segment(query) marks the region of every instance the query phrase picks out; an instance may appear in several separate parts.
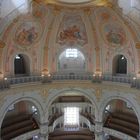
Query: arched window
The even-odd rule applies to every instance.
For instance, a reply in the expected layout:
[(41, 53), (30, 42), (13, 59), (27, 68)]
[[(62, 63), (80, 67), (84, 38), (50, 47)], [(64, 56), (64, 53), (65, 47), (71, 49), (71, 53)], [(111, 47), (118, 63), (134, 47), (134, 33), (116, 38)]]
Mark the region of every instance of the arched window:
[(22, 76), (30, 74), (29, 73), (29, 60), (27, 56), (20, 54), (19, 54), (15, 56), (14, 63), (14, 71), (15, 75), (22, 75)]
[(64, 124), (67, 125), (79, 125), (79, 108), (77, 107), (67, 107), (65, 108), (64, 109)]
[(115, 58), (113, 60), (113, 65), (112, 63), (113, 69), (113, 73), (114, 75), (123, 74), (127, 74), (127, 60), (124, 55), (119, 55), (115, 56)]
[(65, 72), (71, 72), (69, 73), (74, 72), (80, 72), (78, 71), (82, 72), (85, 71), (85, 66), (86, 68), (85, 63), (85, 58), (82, 52), (75, 48), (69, 48), (65, 50), (60, 54), (58, 61), (58, 71)]

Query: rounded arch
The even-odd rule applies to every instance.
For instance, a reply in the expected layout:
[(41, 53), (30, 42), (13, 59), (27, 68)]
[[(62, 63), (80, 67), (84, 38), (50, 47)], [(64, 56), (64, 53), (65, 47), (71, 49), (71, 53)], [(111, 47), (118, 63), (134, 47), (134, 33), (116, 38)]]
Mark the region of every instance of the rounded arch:
[(31, 56), (27, 53), (23, 52), (25, 53), (21, 52), (15, 52), (11, 57), (10, 61), (11, 61), (10, 65), (11, 69), (10, 67), (11, 73), (10, 74), (14, 76), (16, 75), (15, 72), (15, 63), (16, 57), (18, 60), (18, 57), (21, 57), (23, 59), (25, 67), (25, 75), (30, 75), (30, 74), (32, 71), (32, 60)]
[(102, 119), (103, 121), (104, 116), (104, 112), (107, 105), (113, 100), (118, 100), (116, 99), (124, 101), (125, 103), (129, 103), (132, 107), (133, 110), (136, 115), (139, 125), (140, 125), (140, 121), (139, 117), (140, 119), (139, 112), (136, 106), (138, 106), (132, 102), (134, 101), (128, 99), (125, 97), (120, 96), (116, 95), (117, 96), (114, 95), (112, 96), (110, 96), (103, 100), (102, 104), (101, 105), (99, 110), (100, 114), (100, 116)]
[(76, 95), (81, 95), (87, 98), (95, 108), (95, 117), (98, 113), (97, 114), (98, 108), (98, 106), (96, 100), (95, 101), (96, 97), (89, 91), (84, 91), (86, 90), (71, 88), (73, 89), (69, 88), (65, 89), (67, 88), (60, 90), (55, 90), (55, 89), (51, 91), (50, 95), (48, 96), (45, 110), (46, 110), (45, 113), (46, 111), (45, 116), (45, 118), (48, 119), (48, 111), (50, 106), (55, 99), (61, 96), (66, 95), (70, 95), (72, 93), (76, 93)]
[(131, 72), (135, 70), (134, 62), (133, 64), (132, 61), (132, 60), (130, 56), (125, 52), (119, 53), (117, 52), (115, 53), (112, 55), (111, 54), (111, 58), (109, 60), (109, 65), (110, 69), (109, 67), (111, 73), (113, 74), (112, 66), (113, 62), (113, 59), (117, 56), (121, 55), (125, 57), (127, 61), (127, 75), (130, 75), (135, 74)]
[[(75, 74), (76, 70), (78, 73), (79, 71), (82, 72), (86, 72), (88, 67), (88, 61), (87, 57), (88, 58), (86, 54), (86, 51), (82, 49), (80, 45), (78, 45), (78, 44), (74, 46), (64, 45), (60, 48), (62, 49), (58, 49), (56, 53), (56, 71), (59, 72), (60, 72), (60, 65), (61, 67), (61, 71), (63, 70), (65, 72), (74, 72)], [(73, 59), (71, 59), (65, 56), (64, 55), (68, 49), (71, 49), (73, 52), (73, 50), (77, 50), (77, 54), (78, 56)], [(60, 63), (60, 56), (61, 58), (63, 54), (63, 58), (67, 58), (66, 59), (62, 59), (63, 61), (63, 65), (61, 65), (62, 60)], [(73, 60), (75, 61), (72, 61)]]
[(22, 101), (26, 101), (30, 102), (34, 105), (36, 105), (34, 106), (38, 109), (39, 117), (39, 118), (40, 123), (43, 119), (44, 114), (43, 107), (40, 103), (40, 100), (39, 102), (38, 97), (36, 98), (32, 97), (34, 96), (24, 95), (24, 96), (21, 94), (20, 94), (17, 96), (18, 95), (12, 96), (11, 100), (6, 100), (2, 106), (0, 111), (2, 116), (0, 118), (1, 118), (0, 121), (0, 128), (7, 112), (9, 107), (13, 104), (15, 104)]
[(86, 70), (86, 60), (84, 54), (77, 48), (67, 48), (62, 51), (57, 60), (57, 71), (60, 72), (58, 71), (69, 72), (75, 72), (73, 73), (80, 72), (85, 72)]
[(127, 74), (127, 60), (124, 55), (117, 55), (113, 58), (112, 65), (112, 73), (113, 75), (122, 74)]

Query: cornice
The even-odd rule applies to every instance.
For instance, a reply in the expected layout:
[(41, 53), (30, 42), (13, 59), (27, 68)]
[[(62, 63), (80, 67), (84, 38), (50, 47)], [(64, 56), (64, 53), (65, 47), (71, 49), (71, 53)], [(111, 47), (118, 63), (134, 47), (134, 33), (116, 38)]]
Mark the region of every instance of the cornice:
[(108, 82), (102, 83), (93, 83), (89, 81), (85, 82), (77, 81), (64, 81), (60, 82), (55, 82), (43, 84), (39, 83), (25, 84), (15, 85), (10, 88), (11, 89), (1, 91), (0, 94), (1, 95), (6, 95), (11, 93), (14, 94), (18, 93), (25, 92), (41, 91), (41, 93), (44, 92), (44, 94), (50, 90), (53, 89), (58, 89), (69, 88), (71, 89), (80, 88), (84, 90), (89, 89), (102, 90), (100, 91), (105, 90), (114, 91), (126, 93), (131, 93), (135, 94), (139, 93), (139, 90), (134, 88), (132, 88), (128, 85), (120, 83), (120, 86), (117, 82), (117, 84), (113, 83), (106, 83)]
[(45, 3), (47, 5), (51, 5), (70, 8), (78, 9), (76, 8), (90, 7), (94, 7), (98, 6), (96, 7), (100, 6), (111, 7), (114, 5), (110, 2), (108, 1), (110, 0), (87, 0), (79, 2), (78, 1), (76, 2), (77, 1), (71, 2), (69, 0), (69, 2), (65, 0), (32, 0), (38, 3)]

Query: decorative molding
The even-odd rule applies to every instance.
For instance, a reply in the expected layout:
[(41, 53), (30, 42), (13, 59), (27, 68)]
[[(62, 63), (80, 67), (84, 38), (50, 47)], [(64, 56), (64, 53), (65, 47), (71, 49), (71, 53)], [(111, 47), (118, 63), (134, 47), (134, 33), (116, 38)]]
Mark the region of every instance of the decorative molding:
[(100, 89), (96, 89), (96, 91), (95, 95), (97, 99), (98, 103), (100, 101), (102, 94), (102, 90)]

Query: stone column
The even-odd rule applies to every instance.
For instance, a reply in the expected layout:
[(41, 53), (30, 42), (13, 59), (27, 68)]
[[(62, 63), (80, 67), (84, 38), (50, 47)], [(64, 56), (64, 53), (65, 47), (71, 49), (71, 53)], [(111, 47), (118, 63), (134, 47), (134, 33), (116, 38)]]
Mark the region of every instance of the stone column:
[(39, 134), (40, 140), (48, 140), (49, 133), (48, 132), (48, 122), (40, 124), (40, 133)]
[(103, 122), (101, 122), (95, 121), (95, 131), (94, 132), (95, 136), (95, 140), (104, 140), (104, 136), (103, 127)]

